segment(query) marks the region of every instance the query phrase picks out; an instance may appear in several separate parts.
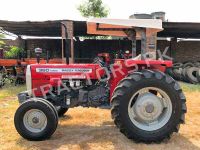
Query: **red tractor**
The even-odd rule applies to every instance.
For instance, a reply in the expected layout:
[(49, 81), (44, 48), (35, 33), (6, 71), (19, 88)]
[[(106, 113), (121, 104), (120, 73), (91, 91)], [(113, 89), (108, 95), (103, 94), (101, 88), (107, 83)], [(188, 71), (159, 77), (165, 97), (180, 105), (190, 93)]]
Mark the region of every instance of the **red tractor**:
[[(147, 50), (148, 46), (147, 37), (162, 30), (162, 23), (160, 20), (142, 19), (119, 20), (119, 19), (93, 19), (87, 22), (88, 34), (96, 34), (118, 36), (128, 37), (132, 42), (132, 53), (128, 54), (122, 51), (117, 54), (116, 58), (111, 59), (108, 53), (99, 54), (92, 64), (69, 64), (69, 53), (66, 53), (66, 64), (38, 64), (28, 65), (26, 71), (26, 77), (27, 91), (19, 93), (18, 97), (20, 105), (15, 114), (14, 121), (16, 129), (21, 136), (29, 140), (44, 140), (50, 138), (57, 128), (59, 116), (61, 116), (70, 108), (79, 106), (88, 107), (103, 107), (111, 106), (111, 112), (114, 122), (119, 130), (127, 137), (136, 141), (148, 143), (153, 142), (159, 142), (169, 137), (174, 132), (178, 132), (180, 124), (184, 123), (186, 110), (186, 99), (179, 84), (172, 78), (164, 73), (166, 69), (172, 67), (172, 61), (167, 61), (155, 59), (151, 59)], [(136, 46), (136, 39), (141, 39), (141, 54), (135, 58)], [(41, 49), (36, 49), (37, 56), (41, 53)]]

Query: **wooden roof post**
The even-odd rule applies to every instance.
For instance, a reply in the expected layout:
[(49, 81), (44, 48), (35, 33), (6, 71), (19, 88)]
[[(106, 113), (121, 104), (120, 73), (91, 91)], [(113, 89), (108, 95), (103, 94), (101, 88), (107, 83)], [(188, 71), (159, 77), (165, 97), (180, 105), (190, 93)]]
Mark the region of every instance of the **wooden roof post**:
[[(74, 63), (74, 43), (73, 38), (74, 34), (73, 27), (73, 21), (64, 21), (62, 22), (64, 25), (62, 25), (61, 23), (62, 40), (62, 58), (64, 62), (65, 58), (65, 50), (69, 50), (70, 52), (69, 64), (70, 63)], [(70, 41), (70, 46), (65, 45), (65, 41), (68, 40)], [(68, 31), (65, 31), (65, 27), (63, 26), (65, 25), (66, 26), (67, 30)]]

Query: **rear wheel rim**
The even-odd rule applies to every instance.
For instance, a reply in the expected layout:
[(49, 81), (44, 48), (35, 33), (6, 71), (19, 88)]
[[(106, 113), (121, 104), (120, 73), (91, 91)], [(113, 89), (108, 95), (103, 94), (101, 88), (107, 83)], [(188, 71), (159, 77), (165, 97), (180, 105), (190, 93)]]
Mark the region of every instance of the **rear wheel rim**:
[(172, 112), (172, 104), (170, 99), (166, 92), (158, 88), (152, 87), (146, 87), (137, 91), (131, 98), (128, 105), (128, 114), (131, 121), (136, 127), (142, 130), (149, 131), (154, 131), (163, 127), (169, 120), (171, 116)]
[(42, 131), (46, 128), (47, 124), (47, 118), (45, 114), (41, 110), (37, 109), (30, 109), (30, 110), (26, 112), (23, 118), (23, 121), (24, 125), (28, 131), (29, 130), (30, 132), (37, 133), (38, 133)]

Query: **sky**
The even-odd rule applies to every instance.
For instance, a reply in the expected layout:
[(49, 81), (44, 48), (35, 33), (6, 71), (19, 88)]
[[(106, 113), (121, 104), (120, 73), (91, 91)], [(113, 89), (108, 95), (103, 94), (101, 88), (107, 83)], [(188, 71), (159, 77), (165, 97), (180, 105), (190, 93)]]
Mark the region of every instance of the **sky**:
[[(21, 21), (29, 20), (33, 21), (54, 20), (64, 19), (83, 20), (77, 8), (77, 6), (84, 0), (0, 0), (0, 20)], [(200, 22), (200, 0), (103, 0), (104, 4), (106, 4), (110, 9), (110, 13), (108, 18), (113, 18), (124, 19), (128, 18), (131, 14), (138, 13), (149, 13), (157, 11), (162, 11), (166, 12), (166, 18), (170, 21), (175, 21), (182, 22), (180, 21), (189, 22)]]

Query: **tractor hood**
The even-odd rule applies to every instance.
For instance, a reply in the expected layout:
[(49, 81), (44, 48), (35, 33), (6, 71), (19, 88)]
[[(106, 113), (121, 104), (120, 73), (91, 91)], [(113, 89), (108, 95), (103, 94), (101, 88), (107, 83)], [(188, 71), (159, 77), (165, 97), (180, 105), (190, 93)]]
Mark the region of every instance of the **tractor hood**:
[[(31, 66), (31, 70), (32, 78), (35, 79), (48, 79), (52, 78), (69, 79), (75, 79), (73, 78), (79, 79), (83, 79), (87, 77), (91, 79), (97, 79), (96, 70), (101, 67), (97, 64), (68, 64), (70, 65), (64, 64), (55, 64), (57, 65), (51, 64), (34, 64), (32, 65)], [(101, 75), (101, 72), (100, 73)]]

